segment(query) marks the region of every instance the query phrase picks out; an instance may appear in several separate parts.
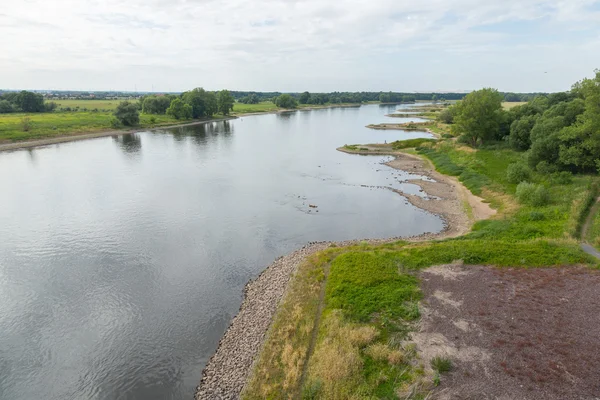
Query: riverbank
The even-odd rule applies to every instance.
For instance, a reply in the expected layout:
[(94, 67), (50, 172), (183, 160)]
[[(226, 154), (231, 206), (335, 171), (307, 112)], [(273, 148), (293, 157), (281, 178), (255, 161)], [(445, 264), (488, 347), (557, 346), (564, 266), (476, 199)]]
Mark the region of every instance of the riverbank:
[(223, 117), (206, 119), (177, 124), (161, 124), (145, 128), (141, 128), (100, 130), (96, 132), (86, 132), (88, 133), (77, 132), (55, 135), (55, 136), (23, 141), (16, 141), (4, 143), (0, 143), (0, 152), (44, 146), (75, 141), (142, 132), (185, 127), (230, 120), (247, 116), (258, 115), (287, 113), (292, 112), (330, 108), (344, 108), (361, 107), (361, 104), (332, 104), (326, 105), (301, 107), (296, 109), (280, 109), (255, 112), (239, 113), (235, 113), (227, 117)]
[[(324, 249), (309, 254), (290, 268), (292, 277), (287, 282), (271, 324), (256, 341), (264, 340), (261, 348), (252, 354), (251, 372), (243, 372), (247, 380), (222, 392), (226, 398), (258, 399), (274, 397), (345, 398), (358, 391), (378, 397), (403, 398), (438, 390), (437, 386), (446, 382), (441, 365), (455, 365), (458, 371), (451, 376), (457, 377), (480, 366), (479, 361), (471, 359), (451, 345), (442, 347), (427, 339), (440, 334), (429, 332), (426, 317), (419, 324), (420, 316), (430, 312), (420, 300), (424, 294), (428, 302), (439, 301), (433, 311), (445, 304), (458, 304), (456, 300), (427, 286), (422, 291), (418, 279), (430, 279), (420, 271), (436, 265), (491, 265), (499, 267), (534, 267), (592, 265), (597, 262), (579, 249), (578, 241), (569, 233), (580, 218), (582, 199), (589, 196), (591, 177), (583, 176), (574, 177), (572, 182), (549, 186), (550, 202), (543, 206), (519, 204), (515, 196), (516, 185), (507, 180), (506, 171), (510, 164), (521, 160), (521, 154), (508, 149), (466, 149), (447, 138), (437, 143), (428, 143), (418, 149), (419, 156), (378, 148), (376, 152), (367, 145), (338, 149), (351, 154), (378, 155), (390, 154), (398, 158), (389, 162), (390, 166), (430, 178), (437, 182), (410, 180), (428, 193), (424, 198), (399, 192), (415, 205), (444, 216), (449, 225), (440, 235), (424, 235), (420, 238), (357, 241), (348, 243), (331, 243)], [(205, 389), (218, 390), (231, 369), (217, 367), (221, 374), (209, 381), (204, 378), (196, 399), (208, 398)], [(550, 177), (532, 172), (532, 182), (543, 182)], [(528, 297), (514, 301), (514, 307), (527, 307)], [(480, 350), (501, 358), (503, 353), (484, 347)], [(227, 359), (228, 349), (219, 347), (220, 359)], [(469, 339), (459, 345), (465, 348), (473, 345), (475, 339)], [(492, 218), (494, 212), (484, 198), (500, 213)], [(471, 328), (458, 320), (458, 328)], [(514, 383), (515, 377), (511, 376), (503, 382)], [(455, 331), (443, 328), (442, 335)], [(216, 358), (207, 369), (219, 364)], [(228, 354), (235, 359), (235, 352)]]
[[(328, 242), (313, 243), (275, 261), (255, 280), (249, 282), (244, 291), (244, 298), (238, 314), (234, 319), (220, 342), (216, 352), (205, 367), (196, 395), (196, 399), (237, 399), (248, 381), (249, 375), (260, 351), (279, 305), (285, 293), (290, 280), (309, 256), (329, 248), (336, 248), (362, 244), (377, 245), (405, 240), (412, 242), (418, 242), (459, 236), (468, 232), (475, 221), (490, 217), (496, 212), (480, 198), (473, 195), (457, 180), (436, 172), (432, 164), (420, 157), (404, 153), (394, 152), (395, 159), (385, 164), (391, 167), (422, 176), (430, 180), (413, 179), (406, 182), (419, 185), (426, 194), (426, 198), (394, 190), (412, 204), (427, 211), (440, 216), (445, 222), (445, 228), (439, 233), (425, 233), (416, 237), (357, 240), (340, 243)], [(340, 147), (340, 151), (351, 153)]]
[(43, 138), (29, 141), (5, 143), (0, 144), (0, 152), (7, 151), (44, 146), (75, 141), (112, 136), (128, 134), (141, 132), (175, 128), (192, 126), (215, 122), (231, 120), (237, 118), (237, 116), (201, 120), (180, 124), (162, 125), (149, 128), (138, 128), (114, 130), (110, 130), (88, 133), (79, 133), (60, 135), (49, 138)]

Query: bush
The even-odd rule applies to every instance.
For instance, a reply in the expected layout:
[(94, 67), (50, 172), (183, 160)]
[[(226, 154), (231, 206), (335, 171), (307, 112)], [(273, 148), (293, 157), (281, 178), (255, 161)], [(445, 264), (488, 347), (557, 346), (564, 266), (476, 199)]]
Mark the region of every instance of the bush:
[(111, 116), (110, 121), (110, 126), (113, 128), (119, 128), (121, 127), (121, 123), (120, 122), (115, 116)]
[(440, 122), (447, 124), (452, 124), (454, 120), (455, 114), (455, 110), (457, 110), (453, 107), (448, 107), (440, 112), (437, 118)]
[(554, 184), (565, 185), (571, 184), (573, 180), (573, 176), (571, 172), (565, 171), (560, 171), (562, 172), (558, 172), (551, 174), (550, 179), (550, 183)]
[(28, 132), (32, 127), (32, 122), (30, 117), (23, 117), (21, 120), (21, 127), (24, 132)]
[(123, 101), (118, 105), (113, 114), (116, 119), (123, 125), (128, 126), (134, 126), (139, 124), (139, 111), (137, 105), (127, 101)]
[(287, 94), (283, 94), (276, 98), (275, 104), (280, 108), (291, 109), (293, 109), (297, 107), (297, 102), (291, 95)]
[(549, 174), (553, 173), (557, 171), (557, 166), (551, 164), (546, 161), (542, 161), (537, 164), (536, 169), (539, 173), (544, 174)]
[(550, 195), (548, 190), (544, 186), (531, 183), (527, 182), (521, 182), (517, 187), (516, 192), (516, 196), (520, 203), (526, 204), (538, 207), (548, 204), (550, 199)]
[(156, 118), (153, 116), (152, 115), (149, 119), (149, 123), (151, 124), (155, 124), (156, 122)]
[(450, 359), (438, 356), (437, 356), (430, 360), (430, 362), (432, 367), (436, 372), (441, 373), (447, 372), (451, 370), (452, 368), (452, 363)]
[(545, 220), (545, 215), (542, 213), (537, 211), (533, 211), (531, 212), (530, 212), (527, 219), (530, 221), (540, 221)]
[(514, 184), (517, 184), (530, 179), (531, 173), (528, 167), (522, 163), (513, 163), (508, 166), (506, 174), (507, 181)]

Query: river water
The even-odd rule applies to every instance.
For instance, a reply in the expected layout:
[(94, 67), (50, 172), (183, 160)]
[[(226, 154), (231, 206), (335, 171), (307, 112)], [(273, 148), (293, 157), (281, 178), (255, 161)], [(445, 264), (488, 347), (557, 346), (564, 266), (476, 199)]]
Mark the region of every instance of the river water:
[(243, 286), (276, 258), (311, 241), (390, 237), (440, 231), (443, 226), (441, 219), (409, 205), (404, 198), (382, 187), (390, 186), (418, 193), (415, 186), (400, 182), (411, 175), (380, 165), (388, 157), (347, 155), (334, 149), (345, 144), (381, 142), (418, 137), (424, 133), (368, 130), (365, 124), (409, 120), (384, 117), (399, 107), (372, 105), (353, 108), (340, 108), (254, 116), (192, 127), (108, 137), (0, 154), (0, 398), (9, 400), (122, 399), (191, 399), (203, 368), (240, 304)]

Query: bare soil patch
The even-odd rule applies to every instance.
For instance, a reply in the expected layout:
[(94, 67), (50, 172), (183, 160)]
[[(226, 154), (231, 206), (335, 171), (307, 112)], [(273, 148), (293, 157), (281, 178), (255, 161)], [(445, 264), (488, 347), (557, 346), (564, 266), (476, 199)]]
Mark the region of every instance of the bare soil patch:
[(454, 369), (442, 377), (440, 386), (434, 390), (432, 399), (541, 399), (600, 399), (600, 311), (600, 272), (580, 267), (520, 269), (454, 265), (432, 267), (422, 272), (422, 287), (424, 294), (421, 328), (413, 337), (426, 366), (432, 357), (441, 356), (452, 359)]

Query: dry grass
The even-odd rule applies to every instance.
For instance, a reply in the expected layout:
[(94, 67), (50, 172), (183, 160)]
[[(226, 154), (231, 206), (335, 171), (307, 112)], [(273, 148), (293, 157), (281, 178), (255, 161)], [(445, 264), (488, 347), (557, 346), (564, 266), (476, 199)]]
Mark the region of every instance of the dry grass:
[(528, 103), (526, 102), (503, 102), (502, 105), (503, 109), (508, 110), (514, 107), (522, 105)]
[(271, 327), (257, 363), (254, 367), (249, 381), (241, 397), (245, 399), (254, 399), (277, 398), (283, 399), (294, 398), (299, 391), (300, 380), (314, 327), (315, 318), (319, 305), (319, 294), (325, 278), (325, 270), (331, 257), (339, 250), (332, 249), (312, 255), (299, 268), (293, 279)]
[(375, 343), (366, 348), (365, 354), (369, 356), (376, 361), (380, 361), (387, 360), (389, 354), (391, 350), (388, 346), (382, 343)]

